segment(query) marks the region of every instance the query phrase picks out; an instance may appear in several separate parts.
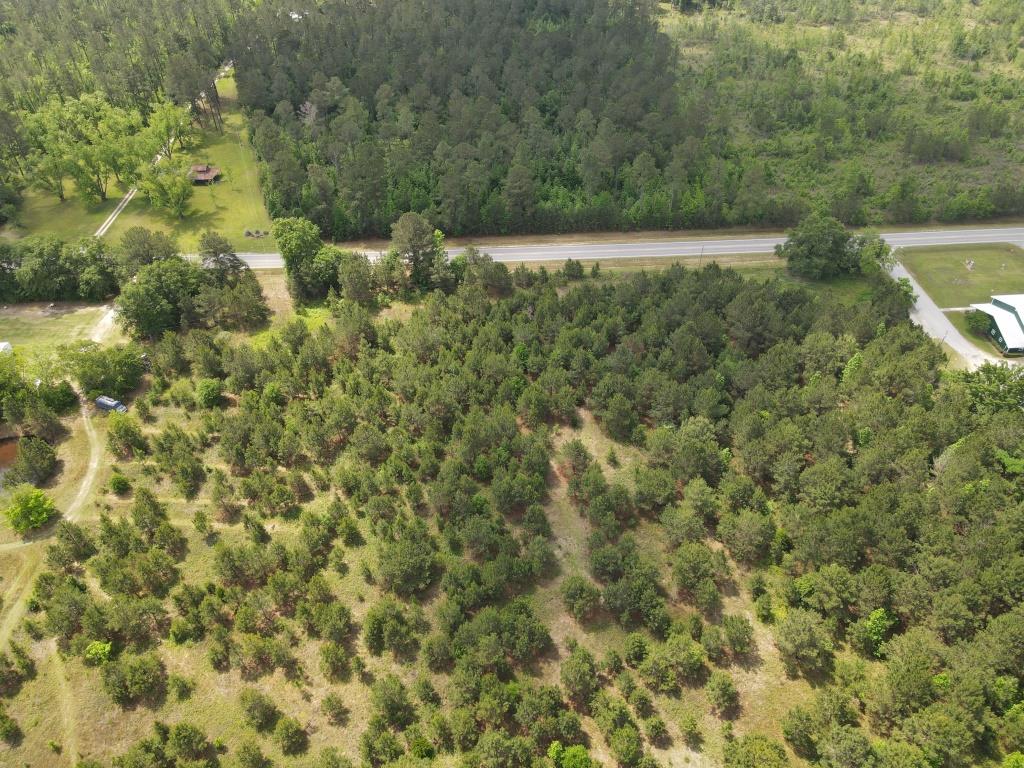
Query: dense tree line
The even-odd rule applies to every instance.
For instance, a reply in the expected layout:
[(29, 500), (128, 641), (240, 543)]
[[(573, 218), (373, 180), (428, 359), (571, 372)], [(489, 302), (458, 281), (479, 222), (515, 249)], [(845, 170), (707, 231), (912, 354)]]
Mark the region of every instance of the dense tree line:
[[(44, 15), (12, 2), (3, 9), (5, 88), (0, 94), (0, 217), (13, 216), (20, 192), (30, 185), (62, 196), (66, 179), (89, 200), (103, 199), (110, 181), (139, 176), (142, 139), (167, 105), (188, 106), (201, 124), (218, 125), (219, 103), (213, 77), (223, 59), (237, 57), (240, 97), (254, 113), (252, 139), (262, 159), (264, 191), (272, 216), (307, 216), (331, 239), (387, 233), (402, 212), (419, 211), (451, 234), (606, 229), (791, 225), (811, 208), (825, 208), (847, 224), (967, 220), (1019, 214), (1024, 206), (1016, 165), (1003, 161), (1019, 147), (1019, 80), (1006, 65), (1017, 55), (1014, 34), (1023, 24), (1019, 5), (1001, 0), (967, 5), (949, 0), (904, 2), (901, 24), (885, 25), (890, 6), (871, 0), (743, 0), (675, 3), (686, 15), (663, 23), (655, 4), (581, 0), (496, 7), (476, 0), (450, 0), (437, 7), (407, 7), (401, 2), (320, 5), (315, 13), (300, 13), (280, 2), (236, 10), (215, 0), (190, 0), (174, 18), (146, 3), (116, 15), (89, 1), (52, 12), (69, 24), (39, 24)], [(153, 201), (180, 216), (189, 188), (182, 169), (172, 163), (150, 171), (143, 186)], [(873, 38), (868, 54), (856, 42), (867, 29)], [(814, 26), (836, 24), (834, 36)]]
[[(673, 189), (659, 171), (673, 159), (674, 147), (690, 134), (674, 93), (676, 57), (672, 42), (658, 33), (651, 5), (587, 0), (499, 5), (471, 0), (448, 0), (429, 7), (389, 3), (328, 4), (294, 22), (281, 4), (263, 4), (246, 27), (238, 26), (238, 79), (240, 100), (254, 110), (253, 142), (265, 165), (266, 198), (273, 216), (305, 215), (334, 239), (363, 234), (389, 234), (389, 226), (406, 210), (421, 212), (451, 234), (488, 231), (557, 231), (619, 226), (633, 219), (638, 226), (654, 226), (657, 214), (672, 217)], [(676, 179), (681, 194), (690, 190), (686, 179)], [(272, 55), (287, 48), (290, 56)]]
[(126, 232), (114, 246), (95, 237), (67, 243), (52, 236), (33, 236), (17, 241), (0, 243), (0, 301), (83, 300), (97, 302), (116, 296), (122, 324), (136, 337), (157, 338), (165, 331), (205, 323), (229, 329), (256, 328), (266, 322), (268, 314), (260, 285), (228, 240), (216, 232), (205, 232), (200, 240), (197, 264), (180, 257), (175, 242), (161, 233), (134, 226)]
[[(240, 100), (252, 110), (252, 140), (262, 161), (264, 194), (273, 217), (305, 216), (331, 239), (387, 234), (402, 212), (418, 211), (450, 234), (791, 225), (810, 209), (823, 209), (850, 225), (987, 219), (1024, 212), (1024, 193), (1018, 180), (1020, 79), (1013, 70), (1023, 18), (1019, 4), (1008, 1), (915, 0), (901, 3), (899, 23), (889, 23), (892, 5), (872, 0), (679, 0), (680, 15), (647, 1), (565, 0), (497, 6), (477, 0), (449, 0), (430, 7), (393, 0), (383, 3), (326, 3), (305, 14), (280, 1), (241, 8), (215, 0), (189, 0), (178, 14), (146, 2), (114, 15), (92, 1), (36, 12), (35, 5), (8, 1), (1, 10), (4, 86), (0, 91), (0, 218), (10, 218), (28, 185), (62, 196), (66, 179), (88, 200), (104, 199), (109, 182), (139, 176), (148, 134), (161, 134), (166, 108), (190, 107), (192, 119), (216, 127), (220, 104), (213, 78), (224, 59), (236, 58)], [(148, 172), (143, 187), (152, 200), (180, 217), (189, 188), (181, 167), (171, 162)]]
[(501, 6), (469, 0), (415, 7), (392, 3), (322, 5), (316, 13), (292, 19), (286, 5), (264, 4), (237, 36), (240, 97), (253, 111), (253, 140), (264, 166), (264, 191), (272, 216), (307, 216), (331, 239), (384, 234), (403, 211), (417, 211), (451, 234), (793, 224), (811, 208), (824, 208), (849, 225), (991, 218), (1024, 211), (1019, 174), (1004, 165), (1005, 147), (1019, 147), (1020, 132), (1012, 116), (1019, 105), (1020, 82), (1001, 63), (1015, 56), (1013, 31), (1023, 24), (1019, 7), (993, 0), (974, 13), (958, 3), (911, 4), (916, 17), (904, 33), (926, 57), (923, 61), (899, 59), (900, 72), (876, 53), (865, 54), (838, 33), (817, 45), (797, 47), (798, 32), (770, 30), (776, 21), (846, 23), (851, 34), (888, 12), (875, 2), (790, 2), (767, 0), (683, 5), (687, 12), (711, 6), (730, 11), (724, 17), (700, 12), (671, 25), (676, 40), (661, 32), (654, 4), (581, 0)]

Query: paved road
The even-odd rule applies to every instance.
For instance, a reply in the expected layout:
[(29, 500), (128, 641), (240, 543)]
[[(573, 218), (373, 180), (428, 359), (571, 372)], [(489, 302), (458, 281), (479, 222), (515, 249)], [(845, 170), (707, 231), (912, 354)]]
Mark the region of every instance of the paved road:
[[(708, 257), (742, 254), (772, 254), (776, 246), (784, 242), (784, 237), (780, 235), (729, 238), (685, 239), (662, 241), (641, 241), (624, 239), (620, 242), (572, 243), (554, 241), (550, 244), (532, 245), (483, 245), (479, 246), (497, 261), (512, 263), (546, 261), (563, 261), (568, 258), (584, 260)], [(996, 243), (1010, 243), (1024, 246), (1024, 227), (991, 227), (972, 229), (924, 230), (915, 232), (883, 233), (882, 237), (894, 248), (925, 246)], [(279, 253), (240, 253), (241, 257), (254, 269), (282, 268), (283, 264)], [(449, 253), (456, 256), (464, 248), (450, 248)]]

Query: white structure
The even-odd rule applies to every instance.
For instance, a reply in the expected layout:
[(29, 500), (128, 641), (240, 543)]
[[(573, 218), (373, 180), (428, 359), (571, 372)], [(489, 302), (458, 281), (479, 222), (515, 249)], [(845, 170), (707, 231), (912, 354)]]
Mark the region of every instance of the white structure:
[(984, 304), (971, 304), (972, 308), (989, 316), (990, 320), (989, 335), (1005, 355), (1024, 355), (1024, 298), (1024, 294), (991, 296), (991, 302)]

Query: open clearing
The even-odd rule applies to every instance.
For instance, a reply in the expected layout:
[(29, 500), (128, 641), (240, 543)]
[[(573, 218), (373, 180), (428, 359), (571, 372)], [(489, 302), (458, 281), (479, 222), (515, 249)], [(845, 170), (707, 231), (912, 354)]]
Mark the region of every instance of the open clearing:
[[(980, 246), (951, 246), (904, 249), (899, 259), (936, 303), (941, 308), (960, 307), (987, 300), (992, 294), (1024, 292), (1024, 249), (1008, 244), (995, 244)], [(974, 268), (969, 270), (966, 265), (969, 260), (974, 260)]]
[(296, 318), (302, 319), (310, 330), (315, 330), (325, 324), (330, 319), (330, 310), (322, 306), (304, 306), (297, 309), (288, 291), (287, 278), (283, 270), (261, 270), (255, 272), (271, 312), (270, 322), (265, 329), (250, 335), (249, 340), (254, 344), (258, 345), (267, 343), (276, 331), (282, 326)]
[(4, 227), (0, 232), (4, 238), (15, 239), (29, 235), (53, 235), (65, 241), (92, 236), (119, 203), (128, 188), (112, 183), (108, 199), (98, 204), (88, 204), (74, 194), (74, 182), (68, 181), (67, 186), (67, 199), (61, 201), (52, 195), (29, 189), (24, 194), (24, 201), (18, 210), (17, 224)]
[[(62, 344), (89, 337), (108, 311), (109, 306), (68, 302), (57, 303), (52, 306), (41, 302), (0, 307), (0, 341), (9, 341), (18, 353), (36, 354), (49, 351)], [(107, 339), (116, 342), (123, 339), (119, 327), (115, 326), (108, 331)]]

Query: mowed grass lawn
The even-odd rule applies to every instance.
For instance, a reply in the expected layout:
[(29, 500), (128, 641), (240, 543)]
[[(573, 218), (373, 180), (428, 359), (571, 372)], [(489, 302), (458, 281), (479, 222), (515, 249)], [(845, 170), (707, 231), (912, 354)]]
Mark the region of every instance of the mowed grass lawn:
[[(58, 303), (51, 309), (44, 303), (31, 303), (0, 307), (0, 341), (9, 341), (19, 355), (49, 351), (62, 344), (81, 339), (88, 339), (96, 326), (107, 310), (107, 306), (76, 303)], [(108, 340), (121, 340), (119, 327), (115, 325), (108, 336)]]
[[(985, 301), (993, 294), (1024, 293), (1024, 249), (1008, 244), (908, 248), (902, 252), (901, 261), (940, 308), (959, 307)], [(969, 271), (965, 263), (972, 259), (976, 265)]]
[(256, 156), (248, 141), (246, 119), (237, 107), (237, 94), (233, 77), (225, 77), (218, 82), (223, 112), (224, 132), (205, 131), (198, 146), (189, 152), (188, 163), (208, 163), (220, 168), (223, 175), (217, 183), (206, 186), (196, 186), (188, 214), (182, 220), (153, 209), (140, 194), (125, 208), (107, 236), (115, 240), (130, 227), (141, 226), (166, 232), (175, 236), (183, 253), (197, 252), (200, 236), (207, 230), (218, 231), (230, 240), (238, 251), (272, 252), (277, 249), (272, 237), (252, 238), (244, 237), (245, 230), (270, 231), (271, 220), (266, 210), (259, 185)]
[(95, 205), (88, 204), (76, 196), (74, 183), (69, 180), (66, 186), (67, 199), (60, 201), (53, 195), (30, 189), (24, 193), (24, 200), (18, 211), (16, 223), (0, 229), (0, 236), (11, 239), (37, 234), (53, 235), (65, 241), (75, 240), (82, 237), (92, 236), (114, 209), (127, 190), (122, 186), (111, 184), (107, 200)]

